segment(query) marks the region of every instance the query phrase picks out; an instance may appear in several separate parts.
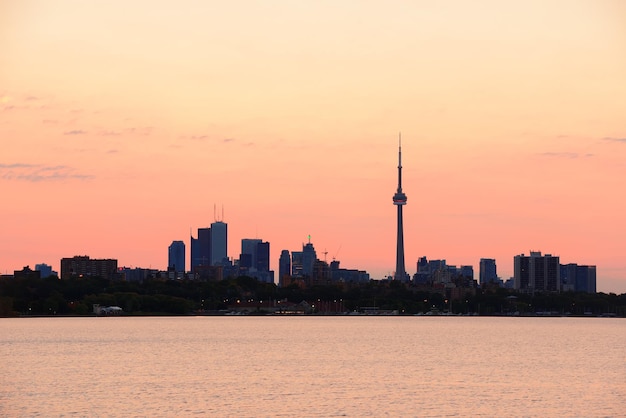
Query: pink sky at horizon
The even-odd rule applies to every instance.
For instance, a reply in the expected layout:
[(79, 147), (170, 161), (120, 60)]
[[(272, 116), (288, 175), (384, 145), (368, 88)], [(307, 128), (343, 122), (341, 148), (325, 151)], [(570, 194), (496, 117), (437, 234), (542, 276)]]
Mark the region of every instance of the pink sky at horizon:
[(337, 257), (342, 267), (365, 269), (376, 279), (393, 273), (395, 262), (395, 208), (391, 203), (397, 180), (397, 135), (403, 133), (403, 188), (409, 199), (404, 211), (406, 270), (413, 275), (418, 257), (447, 260), (450, 265), (473, 265), (477, 280), (479, 258), (495, 258), (502, 279), (513, 275), (513, 256), (533, 250), (560, 256), (562, 263), (596, 264), (598, 291), (626, 293), (625, 221), (626, 137), (626, 4), (620, 1), (477, 1), (305, 2), (272, 0), (221, 2), (169, 1), (8, 1), (0, 3), (0, 208), (0, 274), (45, 262), (58, 270), (60, 258), (86, 254), (96, 258), (117, 258), (120, 265), (165, 269), (170, 241), (183, 239), (190, 253), (189, 232), (214, 222), (214, 204), (229, 226), (229, 257), (238, 258), (241, 238), (261, 238), (271, 243), (272, 267), (276, 270), (281, 249), (297, 252), (310, 234), (320, 259)]

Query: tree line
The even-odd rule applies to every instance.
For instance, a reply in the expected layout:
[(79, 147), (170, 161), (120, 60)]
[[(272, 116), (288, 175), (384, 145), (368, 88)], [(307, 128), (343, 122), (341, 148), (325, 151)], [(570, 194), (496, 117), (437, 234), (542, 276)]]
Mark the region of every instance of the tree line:
[[(316, 313), (338, 313), (338, 307), (345, 312), (358, 311), (365, 307), (375, 307), (381, 310), (397, 311), (401, 314), (417, 314), (436, 311), (454, 314), (504, 315), (554, 314), (563, 315), (595, 315), (626, 316), (626, 294), (584, 293), (578, 292), (544, 293), (526, 294), (503, 288), (467, 289), (451, 295), (449, 289), (421, 287), (395, 281), (373, 281), (363, 284), (328, 284), (301, 288), (296, 285), (281, 287), (244, 276), (217, 281), (147, 279), (143, 282), (130, 282), (91, 277), (60, 280), (53, 276), (43, 279), (28, 278), (0, 280), (0, 316), (57, 315), (93, 315), (93, 305), (120, 306), (126, 315), (185, 315), (197, 313), (216, 313), (228, 311), (237, 301), (282, 301), (318, 303)], [(333, 306), (332, 312), (326, 311), (324, 307)], [(264, 313), (261, 307), (258, 313)]]

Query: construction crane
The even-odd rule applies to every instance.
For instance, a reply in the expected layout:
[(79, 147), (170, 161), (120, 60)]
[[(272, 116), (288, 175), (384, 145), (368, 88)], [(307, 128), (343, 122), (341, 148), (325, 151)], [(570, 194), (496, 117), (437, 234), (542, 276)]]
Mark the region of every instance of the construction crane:
[(338, 256), (339, 252), (341, 249), (342, 244), (341, 243), (339, 247), (333, 256), (333, 261), (336, 261), (336, 257)]

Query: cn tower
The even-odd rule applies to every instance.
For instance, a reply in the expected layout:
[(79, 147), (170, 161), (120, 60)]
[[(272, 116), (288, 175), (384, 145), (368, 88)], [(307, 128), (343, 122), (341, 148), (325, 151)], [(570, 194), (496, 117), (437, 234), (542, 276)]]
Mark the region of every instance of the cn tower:
[(399, 280), (404, 281), (406, 278), (404, 254), (403, 225), (402, 208), (407, 202), (407, 197), (402, 191), (402, 176), (401, 153), (401, 135), (399, 135), (399, 147), (398, 180), (398, 185), (397, 190), (393, 197), (393, 204), (397, 206), (397, 242), (396, 263), (396, 267), (394, 276), (394, 280)]

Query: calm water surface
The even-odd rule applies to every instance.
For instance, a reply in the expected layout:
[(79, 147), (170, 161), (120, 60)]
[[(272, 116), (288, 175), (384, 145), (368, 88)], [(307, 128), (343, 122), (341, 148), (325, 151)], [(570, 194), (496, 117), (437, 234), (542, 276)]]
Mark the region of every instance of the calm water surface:
[(586, 318), (390, 317), (122, 317), (114, 318), (36, 318), (0, 319), (0, 417), (117, 417), (232, 416), (239, 417), (280, 416), (373, 416), (377, 417), (478, 416), (607, 417), (626, 416), (626, 319)]

